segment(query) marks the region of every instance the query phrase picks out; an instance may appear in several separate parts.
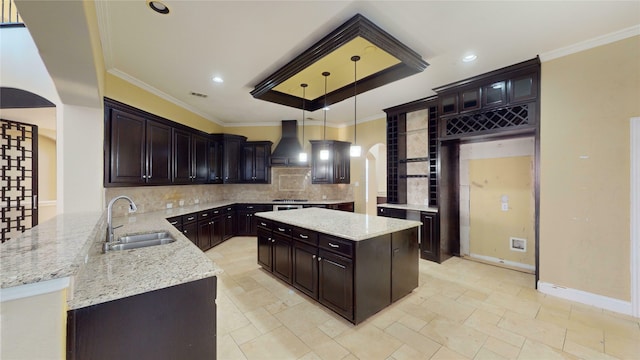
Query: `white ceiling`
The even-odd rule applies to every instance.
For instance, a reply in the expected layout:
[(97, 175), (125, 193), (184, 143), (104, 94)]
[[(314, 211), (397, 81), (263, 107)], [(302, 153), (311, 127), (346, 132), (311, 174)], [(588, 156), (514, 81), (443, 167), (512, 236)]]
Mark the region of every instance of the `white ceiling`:
[[(129, 1), (96, 1), (106, 66), (108, 71), (169, 99), (215, 122), (226, 125), (280, 124), (281, 119), (301, 119), (300, 110), (252, 98), (250, 92), (256, 84), (354, 15), (360, 13), (421, 55), (430, 65), (426, 71), (358, 95), (358, 122), (384, 117), (383, 109), (432, 95), (432, 88), (526, 60), (591, 39), (635, 26), (640, 25), (640, 1), (374, 1), (213, 1), (163, 0), (171, 12), (167, 16), (150, 11), (144, 0)], [(326, 122), (334, 127), (353, 122), (353, 98), (331, 106)], [(477, 54), (478, 58), (474, 63), (463, 63), (460, 58), (470, 52)], [(317, 120), (322, 120), (322, 110), (306, 115)], [(211, 81), (213, 75), (225, 78), (222, 85)], [(209, 95), (205, 99), (189, 95), (192, 91)]]

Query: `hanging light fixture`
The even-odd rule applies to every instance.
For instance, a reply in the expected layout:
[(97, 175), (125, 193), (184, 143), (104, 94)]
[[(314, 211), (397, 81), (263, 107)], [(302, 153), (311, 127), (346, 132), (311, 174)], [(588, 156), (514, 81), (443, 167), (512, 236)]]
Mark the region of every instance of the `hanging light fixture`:
[(305, 124), (305, 118), (306, 96), (306, 88), (309, 84), (303, 83), (299, 86), (301, 86), (303, 90), (302, 119), (302, 149), (300, 153), (299, 154), (299, 162), (304, 163), (308, 162), (307, 161), (307, 154), (304, 150), (305, 146), (304, 138)]
[(356, 55), (351, 57), (351, 61), (353, 61), (354, 65), (354, 142), (350, 149), (350, 157), (361, 157), (361, 146), (357, 145), (356, 129), (357, 113), (357, 63), (361, 57)]
[[(328, 110), (327, 103), (327, 79), (330, 74), (330, 73), (326, 71), (322, 73), (322, 77), (323, 75), (325, 79), (324, 106), (324, 109), (323, 107), (324, 115), (323, 136), (323, 140), (326, 141), (326, 114)], [(329, 158), (329, 150), (325, 149), (321, 149), (319, 153), (319, 156), (321, 160), (328, 160)]]

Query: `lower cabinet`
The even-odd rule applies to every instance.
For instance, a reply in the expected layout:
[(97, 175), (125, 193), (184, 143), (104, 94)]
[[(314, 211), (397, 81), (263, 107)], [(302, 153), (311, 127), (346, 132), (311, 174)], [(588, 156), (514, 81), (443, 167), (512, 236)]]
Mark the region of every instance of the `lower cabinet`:
[(241, 236), (257, 236), (257, 221), (254, 217), (255, 213), (259, 212), (270, 211), (273, 209), (273, 205), (249, 204), (238, 204), (237, 207), (237, 234)]
[(318, 298), (319, 302), (347, 319), (353, 319), (354, 311), (354, 306), (353, 289), (354, 285), (353, 270), (353, 261), (350, 259), (325, 250), (320, 250), (318, 260), (319, 264), (318, 275), (318, 287), (319, 285)]
[(258, 217), (257, 241), (257, 262), (262, 268), (351, 322), (357, 324), (409, 293), (418, 286), (418, 227), (359, 241), (354, 241)]
[(441, 243), (441, 240), (439, 228), (439, 215), (435, 212), (421, 212), (420, 215), (421, 221), (423, 225), (422, 228), (420, 250), (420, 258), (440, 263), (452, 256), (446, 243)]
[(234, 236), (237, 232), (237, 227), (236, 212), (233, 206), (230, 206), (225, 208), (223, 215), (223, 230), (222, 241), (226, 240)]
[(183, 225), (181, 230), (184, 235), (193, 243), (197, 246), (199, 245), (198, 238), (198, 231), (197, 214), (190, 214), (186, 215), (183, 215), (182, 220)]
[(216, 276), (203, 279), (116, 300), (67, 311), (67, 331), (66, 358), (71, 360), (80, 359), (108, 360), (115, 359), (216, 359)]

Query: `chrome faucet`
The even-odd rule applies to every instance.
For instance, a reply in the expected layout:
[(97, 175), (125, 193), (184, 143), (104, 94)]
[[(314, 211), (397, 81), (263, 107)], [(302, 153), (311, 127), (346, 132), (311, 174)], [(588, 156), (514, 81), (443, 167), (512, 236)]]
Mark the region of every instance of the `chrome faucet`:
[(107, 209), (107, 231), (106, 240), (103, 249), (105, 253), (108, 248), (108, 244), (112, 242), (114, 236), (113, 232), (114, 228), (112, 224), (112, 211), (113, 205), (117, 200), (122, 199), (129, 201), (129, 212), (132, 213), (138, 210), (135, 204), (132, 199), (127, 196), (122, 195), (113, 198), (109, 203)]

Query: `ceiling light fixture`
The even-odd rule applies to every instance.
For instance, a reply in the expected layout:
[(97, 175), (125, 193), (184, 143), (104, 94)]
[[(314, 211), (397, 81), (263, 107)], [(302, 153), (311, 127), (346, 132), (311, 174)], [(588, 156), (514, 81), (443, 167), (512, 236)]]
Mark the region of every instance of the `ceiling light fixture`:
[(299, 162), (304, 163), (308, 162), (307, 161), (307, 154), (304, 150), (305, 146), (304, 138), (305, 124), (305, 116), (306, 94), (306, 88), (309, 84), (303, 83), (299, 86), (301, 86), (303, 90), (302, 119), (302, 149), (300, 153), (299, 154)]
[(477, 59), (477, 56), (474, 54), (471, 54), (464, 56), (462, 59), (463, 62), (471, 62)]
[(225, 81), (220, 77), (216, 76), (212, 78), (212, 81), (216, 83), (222, 83)]
[(356, 129), (357, 113), (357, 63), (361, 57), (356, 55), (351, 57), (351, 61), (353, 61), (354, 65), (354, 142), (350, 149), (350, 157), (361, 157), (361, 147), (357, 145)]
[[(323, 112), (324, 110), (323, 134), (323, 140), (326, 141), (326, 114), (328, 109), (327, 102), (327, 79), (330, 74), (330, 73), (326, 71), (322, 73), (322, 76), (324, 76), (325, 81), (324, 102), (324, 107)], [(319, 153), (319, 156), (321, 160), (328, 160), (329, 158), (329, 150), (325, 149), (321, 149)]]
[(159, 1), (149, 1), (148, 4), (149, 7), (156, 12), (162, 14), (167, 14), (170, 12), (168, 7), (166, 5)]

